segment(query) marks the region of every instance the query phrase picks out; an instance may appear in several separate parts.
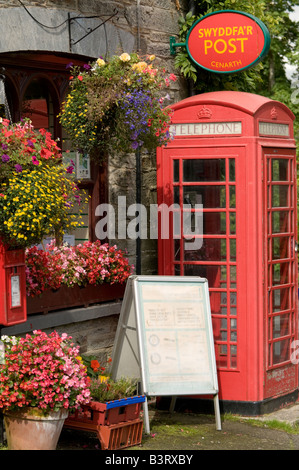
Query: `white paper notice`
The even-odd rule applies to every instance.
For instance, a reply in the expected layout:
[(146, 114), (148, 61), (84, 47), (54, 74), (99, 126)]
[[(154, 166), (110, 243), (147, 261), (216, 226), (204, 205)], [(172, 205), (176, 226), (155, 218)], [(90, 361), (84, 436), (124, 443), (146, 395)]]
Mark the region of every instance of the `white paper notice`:
[(20, 279), (19, 275), (15, 275), (11, 277), (11, 307), (17, 307), (21, 306), (21, 302), (20, 283)]
[(207, 341), (203, 293), (201, 286), (187, 287), (183, 285), (167, 286), (162, 290), (160, 286), (150, 285), (142, 285), (146, 345), (148, 361), (148, 370), (150, 382), (154, 383), (187, 382), (209, 381), (211, 377), (209, 354), (209, 345)]

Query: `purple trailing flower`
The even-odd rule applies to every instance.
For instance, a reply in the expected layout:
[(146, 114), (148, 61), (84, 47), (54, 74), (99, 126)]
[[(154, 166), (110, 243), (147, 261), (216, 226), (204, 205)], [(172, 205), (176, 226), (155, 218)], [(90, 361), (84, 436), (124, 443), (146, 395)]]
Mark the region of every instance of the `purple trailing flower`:
[(7, 150), (8, 146), (6, 143), (3, 143), (1, 146), (3, 150)]
[(138, 148), (139, 144), (137, 141), (133, 141), (131, 145), (132, 149), (136, 150)]
[(20, 164), (16, 164), (15, 167), (16, 172), (22, 172), (22, 166)]
[(28, 146), (32, 148), (34, 148), (34, 143), (30, 140), (28, 140), (27, 143)]
[(9, 155), (5, 154), (3, 154), (1, 158), (3, 163), (5, 163), (9, 161), (10, 159)]

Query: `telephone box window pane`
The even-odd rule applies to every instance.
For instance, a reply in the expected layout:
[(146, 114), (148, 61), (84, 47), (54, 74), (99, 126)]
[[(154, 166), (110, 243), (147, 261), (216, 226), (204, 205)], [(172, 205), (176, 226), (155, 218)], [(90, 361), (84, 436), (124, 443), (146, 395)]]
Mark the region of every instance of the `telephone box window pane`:
[(218, 186), (213, 185), (201, 186), (185, 186), (183, 196), (184, 200), (184, 204), (191, 204), (191, 207), (193, 207), (197, 204), (203, 204), (203, 209), (212, 208), (225, 208), (226, 203), (225, 190), (225, 186), (220, 185)]
[(235, 180), (235, 159), (229, 159), (229, 181), (234, 182)]
[(214, 235), (222, 234), (226, 234), (226, 213), (224, 212), (204, 212), (203, 215), (203, 230), (205, 235), (210, 234), (216, 234)]
[(219, 292), (211, 291), (210, 294), (210, 304), (214, 314), (219, 314), (225, 316), (227, 315), (226, 296), (225, 292)]
[(290, 359), (290, 346), (289, 348), (290, 343), (289, 339), (286, 339), (273, 343), (272, 349), (273, 347), (273, 365), (277, 364), (291, 360)]
[(236, 213), (234, 212), (230, 212), (229, 216), (230, 222), (230, 234), (236, 234)]
[(289, 314), (285, 314), (277, 316), (276, 315), (273, 319), (272, 324), (272, 334), (273, 339), (288, 335), (289, 333), (289, 329), (290, 323), (289, 318)]
[(232, 345), (230, 346), (230, 350), (231, 358), (230, 356), (231, 364), (231, 368), (236, 368), (237, 366), (237, 345)]
[[(192, 245), (190, 245), (191, 249), (185, 249), (184, 253), (184, 257), (185, 261), (226, 261), (226, 251), (227, 253), (226, 244), (226, 239), (210, 239), (204, 239), (203, 243), (201, 248), (192, 250)], [(190, 242), (193, 243), (193, 241)]]
[(273, 185), (272, 188), (272, 207), (288, 207), (289, 204), (288, 199), (288, 186), (277, 185)]
[(232, 261), (236, 261), (236, 239), (230, 239), (230, 260)]
[(276, 312), (284, 310), (288, 310), (290, 307), (290, 305), (289, 288), (283, 288), (279, 289), (276, 289), (272, 291), (273, 298), (272, 302), (272, 306), (273, 312)]
[(288, 166), (289, 160), (287, 159), (273, 159), (272, 162), (272, 180), (275, 181), (287, 181), (289, 180), (288, 175)]
[(179, 182), (179, 160), (174, 160), (173, 163), (173, 181), (175, 182)]
[(231, 283), (236, 283), (236, 275), (237, 273), (236, 266), (230, 266), (230, 279)]
[(278, 263), (272, 265), (272, 284), (274, 285), (287, 284), (290, 282), (289, 275), (289, 263)]
[(226, 286), (222, 283), (226, 280), (226, 266), (216, 266), (198, 265), (186, 264), (184, 267), (184, 276), (198, 276), (203, 277), (207, 279), (210, 287), (211, 286), (220, 288), (224, 288)]
[(289, 229), (288, 216), (288, 212), (286, 211), (276, 211), (272, 213), (272, 233), (282, 233), (289, 232), (290, 228)]
[(284, 259), (289, 257), (289, 238), (287, 237), (276, 237), (272, 239), (272, 259)]
[(230, 186), (229, 189), (229, 207), (231, 208), (235, 208), (236, 206), (236, 199), (235, 186)]
[(180, 259), (180, 241), (181, 240), (178, 239), (174, 240), (174, 259), (175, 261), (179, 261)]
[(225, 182), (225, 159), (188, 159), (183, 161), (183, 182)]

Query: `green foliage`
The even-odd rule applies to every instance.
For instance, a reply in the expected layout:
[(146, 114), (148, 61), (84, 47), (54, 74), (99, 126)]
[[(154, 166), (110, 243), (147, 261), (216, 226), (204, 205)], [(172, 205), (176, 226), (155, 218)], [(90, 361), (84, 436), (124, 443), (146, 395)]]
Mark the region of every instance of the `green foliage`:
[(90, 389), (92, 399), (96, 401), (103, 402), (111, 401), (134, 396), (137, 392), (137, 380), (133, 379), (125, 378), (121, 378), (116, 381), (112, 380), (111, 378), (107, 378), (105, 381), (100, 379), (95, 379), (91, 380)]

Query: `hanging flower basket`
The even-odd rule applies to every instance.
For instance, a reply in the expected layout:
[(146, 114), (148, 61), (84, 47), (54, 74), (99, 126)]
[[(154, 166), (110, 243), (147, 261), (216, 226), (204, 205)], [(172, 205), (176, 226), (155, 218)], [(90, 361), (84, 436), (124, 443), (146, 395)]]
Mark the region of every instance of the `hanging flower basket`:
[(113, 56), (107, 62), (100, 58), (90, 66), (86, 64), (82, 70), (78, 67), (71, 67), (71, 74), (70, 91), (62, 107), (60, 122), (69, 135), (75, 147), (83, 152), (105, 151), (110, 150), (124, 153), (128, 153), (140, 148), (150, 151), (159, 146), (167, 144), (171, 139), (168, 129), (171, 116), (171, 110), (165, 107), (165, 99), (169, 99), (169, 95), (163, 92), (177, 76), (173, 74), (166, 75), (165, 69), (154, 66), (155, 56), (140, 57), (137, 53), (124, 53), (119, 56)]

